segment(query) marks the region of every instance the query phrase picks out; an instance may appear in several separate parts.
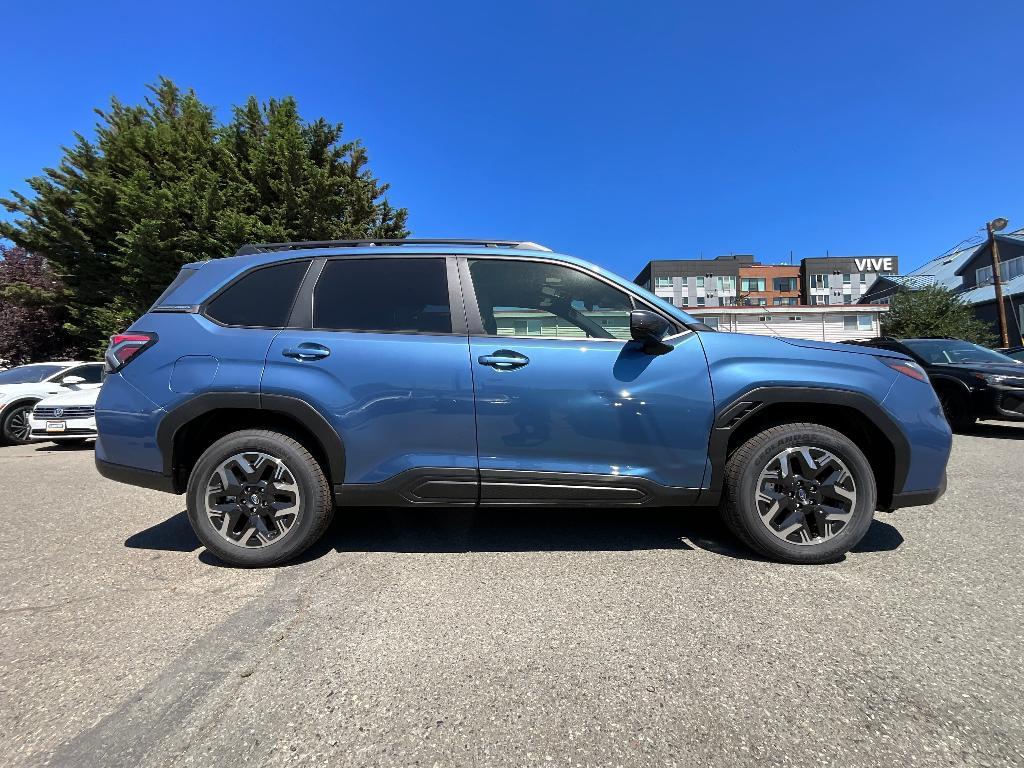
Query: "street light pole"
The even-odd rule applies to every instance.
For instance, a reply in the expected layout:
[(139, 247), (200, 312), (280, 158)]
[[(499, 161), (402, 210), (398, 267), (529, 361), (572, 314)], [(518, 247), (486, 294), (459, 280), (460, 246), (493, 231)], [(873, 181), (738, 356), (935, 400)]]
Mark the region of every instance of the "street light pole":
[(993, 280), (998, 316), (998, 322), (1002, 347), (1009, 347), (1009, 341), (1007, 323), (1003, 298), (998, 249), (996, 234), (1007, 226), (1008, 222), (1005, 218), (998, 218), (987, 223), (986, 227), (988, 234), (993, 274)]

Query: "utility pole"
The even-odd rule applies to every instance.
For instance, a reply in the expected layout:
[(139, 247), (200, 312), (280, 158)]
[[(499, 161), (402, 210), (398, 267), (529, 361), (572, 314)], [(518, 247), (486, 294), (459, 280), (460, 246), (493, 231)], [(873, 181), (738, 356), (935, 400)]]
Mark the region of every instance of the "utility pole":
[(989, 242), (993, 274), (993, 282), (998, 314), (998, 322), (1002, 347), (1009, 347), (1008, 331), (1002, 289), (1002, 284), (996, 232), (1001, 231), (1009, 224), (1006, 218), (996, 218), (986, 224)]

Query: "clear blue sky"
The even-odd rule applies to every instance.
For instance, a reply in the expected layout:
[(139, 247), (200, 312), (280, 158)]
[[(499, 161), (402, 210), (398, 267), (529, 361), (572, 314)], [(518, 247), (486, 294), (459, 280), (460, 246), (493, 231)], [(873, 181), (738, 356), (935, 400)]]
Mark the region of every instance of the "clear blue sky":
[(11, 3), (4, 9), (4, 118), (0, 122), (0, 191), (25, 188), (24, 179), (55, 161), (74, 130), (90, 132), (94, 109), (115, 94), (126, 102), (142, 99), (145, 84), (165, 74), (223, 110), (249, 96), (295, 95), (306, 118), (325, 115), (367, 143), (374, 172), (393, 185), (391, 202), (408, 207), (415, 235), (527, 237), (633, 276), (648, 259), (753, 252), (766, 263), (823, 254), (898, 254), (904, 271), (943, 251), (997, 215), (1024, 227), (1024, 101), (1022, 95), (1024, 4), (1018, 2), (664, 2), (249, 2), (207, 3)]

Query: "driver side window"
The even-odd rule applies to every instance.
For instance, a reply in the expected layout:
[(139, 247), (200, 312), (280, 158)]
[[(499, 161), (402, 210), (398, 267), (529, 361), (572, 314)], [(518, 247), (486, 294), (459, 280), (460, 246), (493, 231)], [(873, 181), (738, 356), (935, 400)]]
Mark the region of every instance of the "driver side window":
[(474, 259), (468, 263), (485, 332), (492, 336), (526, 337), (630, 339), (629, 316), (634, 304), (631, 297), (611, 286), (571, 267), (542, 262), (488, 259)]

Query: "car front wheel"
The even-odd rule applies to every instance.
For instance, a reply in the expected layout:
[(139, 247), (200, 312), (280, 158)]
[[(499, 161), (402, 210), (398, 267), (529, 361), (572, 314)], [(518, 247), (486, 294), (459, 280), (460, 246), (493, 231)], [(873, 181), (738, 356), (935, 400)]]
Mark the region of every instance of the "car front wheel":
[(877, 500), (876, 482), (869, 462), (855, 443), (843, 434), (822, 425), (803, 423), (772, 427), (750, 438), (732, 454), (726, 465), (723, 517), (730, 529), (748, 546), (767, 557), (784, 562), (806, 564), (829, 562), (839, 559), (862, 539), (872, 522)]
[(30, 420), (33, 404), (25, 404), (12, 407), (5, 416), (0, 427), (0, 435), (5, 443), (9, 444), (22, 445), (31, 442), (31, 429)]
[(330, 523), (334, 509), (330, 486), (320, 464), (301, 443), (286, 435), (268, 431), (253, 430), (233, 433), (218, 440), (205, 451), (191, 472), (187, 492), (188, 515), (196, 535), (209, 551), (228, 563), (250, 567), (270, 566), (295, 558), (320, 538)]

